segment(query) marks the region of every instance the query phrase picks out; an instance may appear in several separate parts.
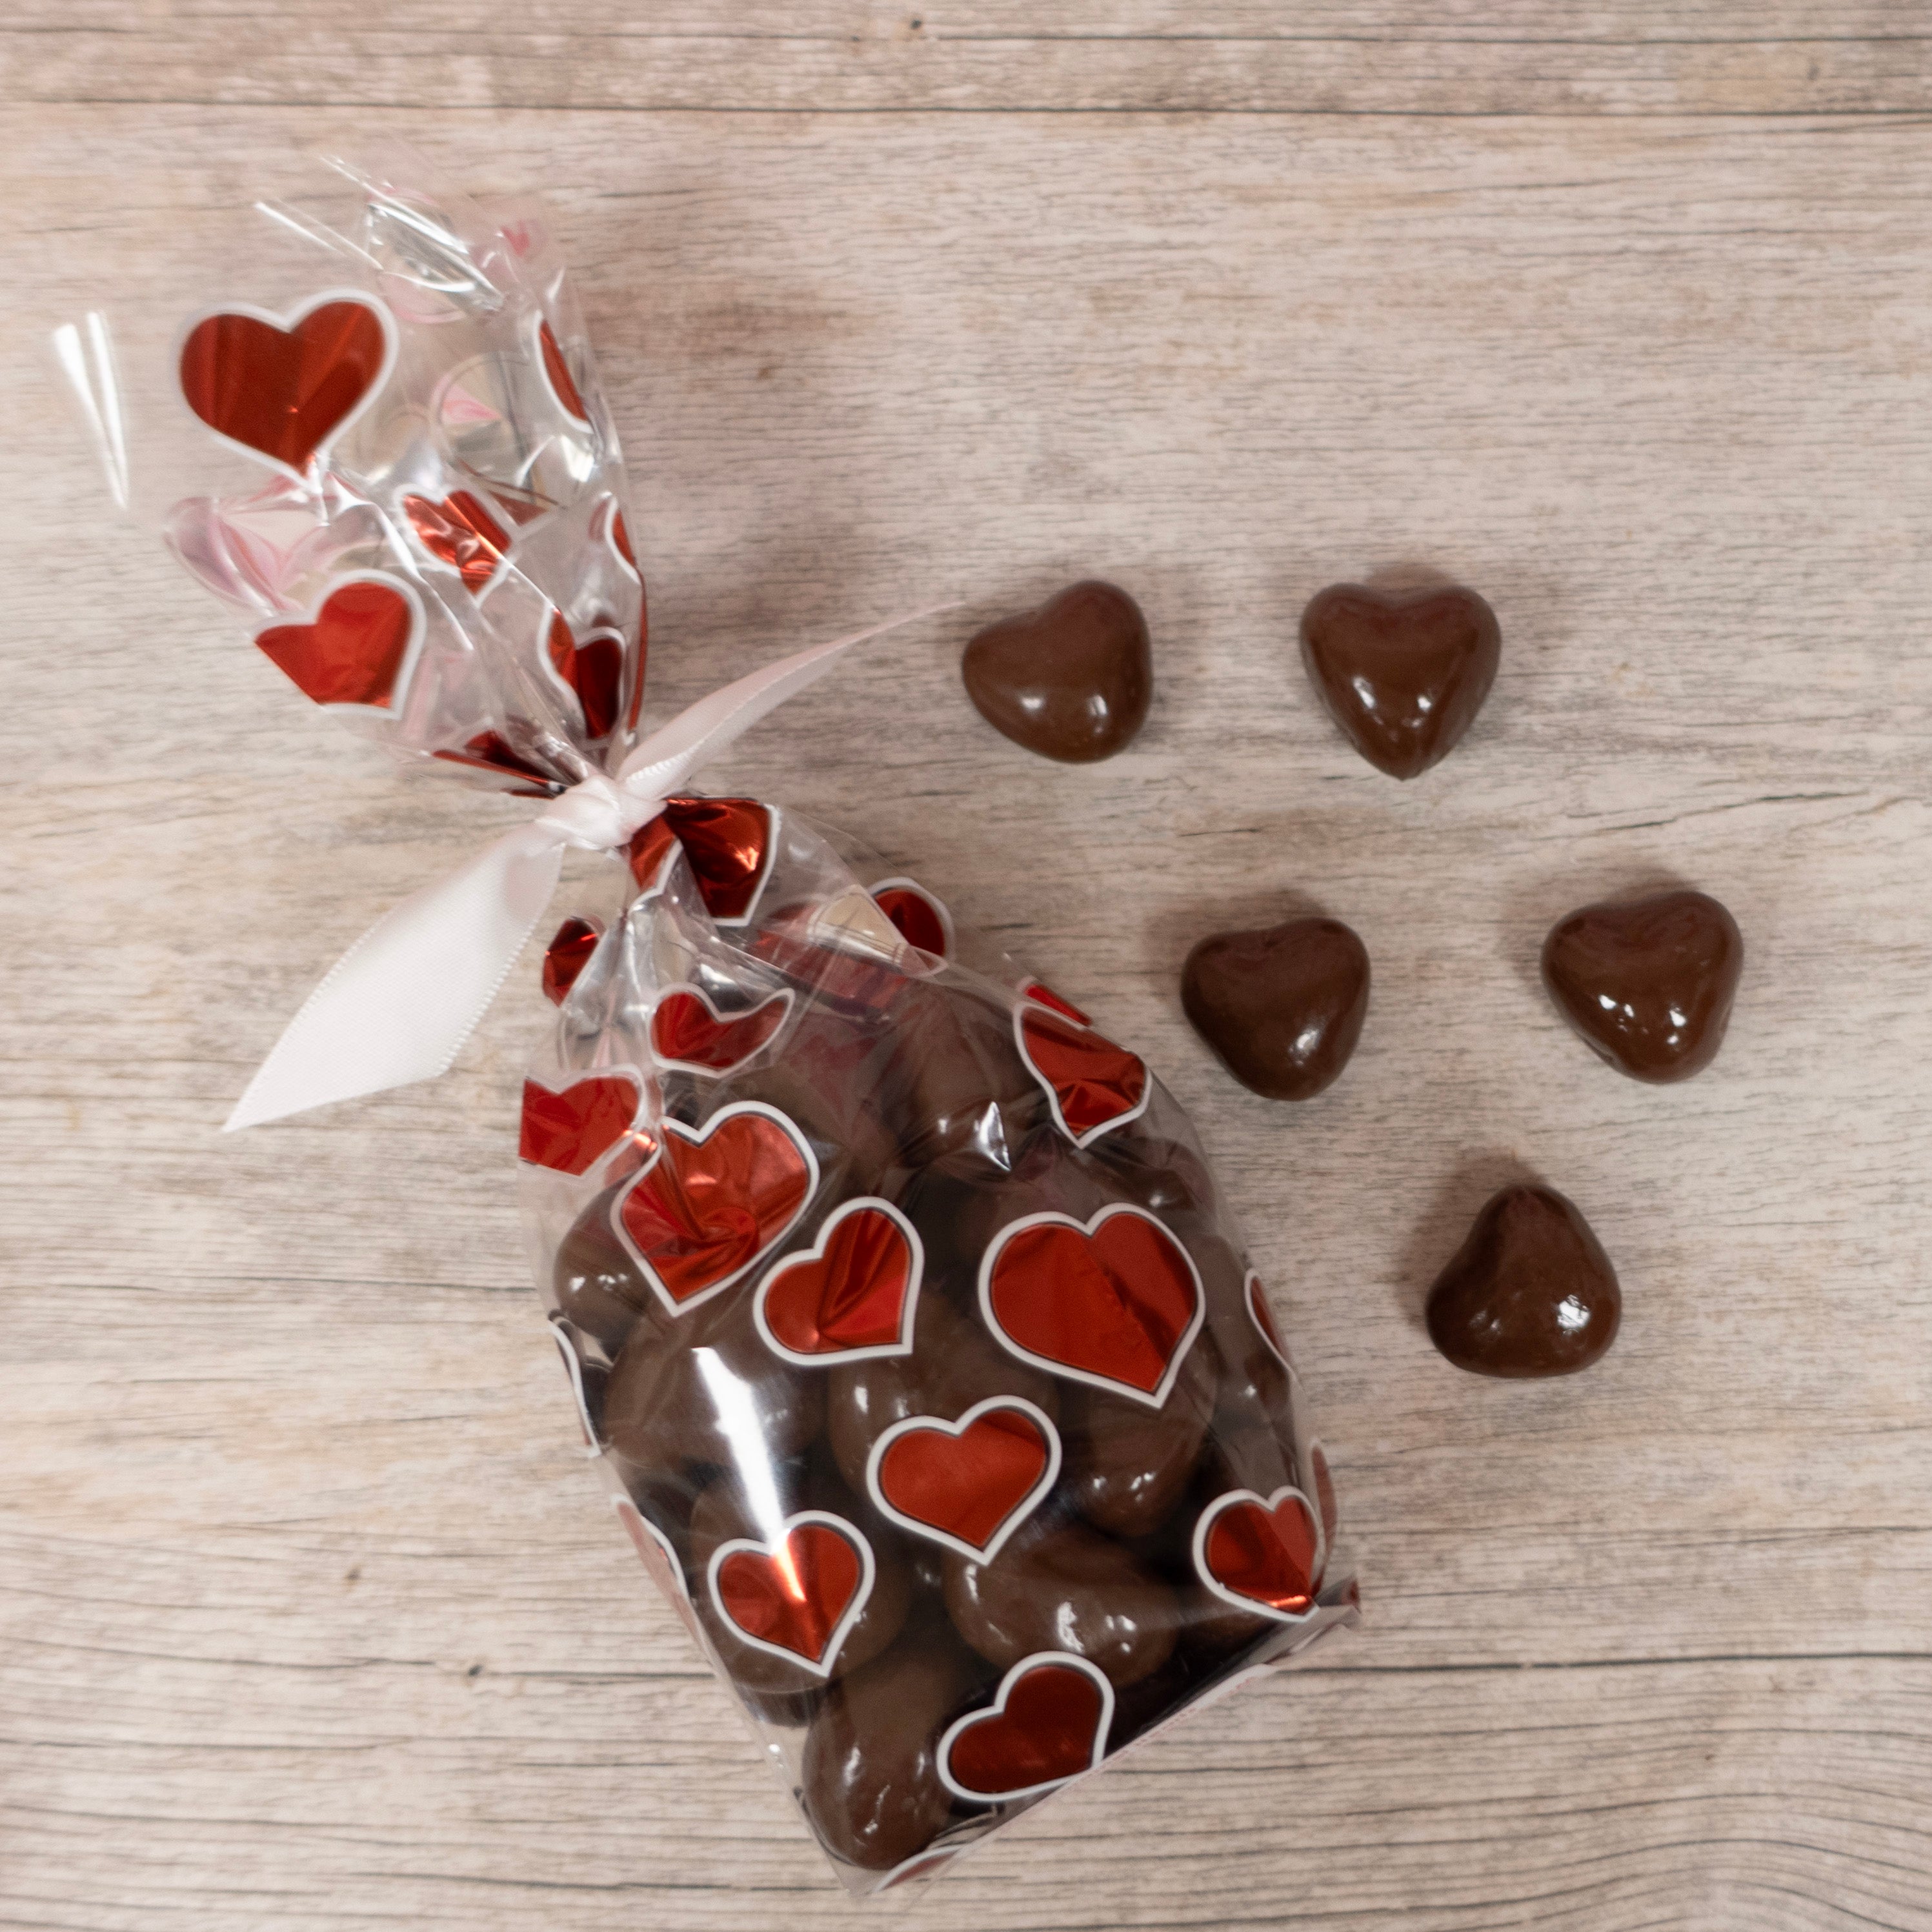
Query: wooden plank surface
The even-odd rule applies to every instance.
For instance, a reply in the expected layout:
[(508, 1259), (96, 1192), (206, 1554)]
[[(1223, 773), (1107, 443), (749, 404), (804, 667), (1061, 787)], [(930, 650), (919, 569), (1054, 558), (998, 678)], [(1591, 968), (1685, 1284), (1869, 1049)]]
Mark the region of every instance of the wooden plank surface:
[[(800, 700), (717, 772), (869, 839), (1143, 1050), (1200, 1123), (1307, 1371), (1370, 1609), (1363, 1634), (1184, 1724), (881, 1916), (918, 1928), (1300, 1926), (1400, 1931), (1932, 1928), (1932, 1288), (1928, 1281), (1932, 558), (1921, 488), (1932, 444), (1932, 191), (1917, 6), (1216, 7), (1029, 8), (878, 8), (523, 9), (518, 33), (428, 8), (368, 28), (289, 10), (38, 7), (0, 33), (10, 564), (0, 701), (11, 724), (0, 962), (0, 1924), (78, 1932), (329, 1932), (406, 1921), (500, 1932), (850, 1924), (856, 1919), (600, 1505), (520, 1259), (510, 1162), (519, 1067), (545, 1011), (526, 971), (445, 1082), (230, 1141), (214, 1130), (251, 1065), (340, 946), (515, 808), (416, 784), (301, 709), (145, 536), (116, 526), (34, 364), (33, 334), (93, 303), (132, 316), (248, 292), (254, 199), (326, 195), (302, 148), (365, 145), (395, 121), (480, 188), (544, 190), (557, 208), (630, 457), (664, 711), (782, 649), (940, 595), (970, 604)], [(1370, 772), (1323, 722), (1293, 661), (1294, 616), (1323, 582), (1418, 562), (1477, 584), (1502, 616), (1504, 674), (1465, 748), (1409, 788)], [(1676, 1091), (1620, 1082), (1564, 1034), (1534, 984), (1541, 932), (1586, 898), (1667, 877), (1724, 897), (1750, 947), (1732, 1038), (1711, 1072)], [(1419, 1333), (1419, 1295), (1490, 1186), (1527, 1169), (1579, 1200), (1622, 1270), (1628, 1324), (1612, 1355), (1574, 1385), (1492, 1387), (1446, 1369)], [(1370, 1029), (1342, 1083), (1297, 1111), (1234, 1090), (1184, 1027), (1175, 974), (1194, 937), (1309, 902), (1355, 925), (1376, 962)], [(980, 724), (952, 668), (973, 622), (1092, 571), (1143, 599), (1160, 652), (1156, 711), (1130, 754), (1088, 771), (1039, 765)]]

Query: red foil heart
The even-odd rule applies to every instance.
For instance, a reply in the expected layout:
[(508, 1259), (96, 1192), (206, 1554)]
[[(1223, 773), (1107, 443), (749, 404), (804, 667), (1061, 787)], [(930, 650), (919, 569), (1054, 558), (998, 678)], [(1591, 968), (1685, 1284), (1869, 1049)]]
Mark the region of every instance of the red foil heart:
[(813, 1248), (778, 1262), (761, 1282), (754, 1305), (754, 1318), (767, 1346), (789, 1359), (809, 1364), (908, 1354), (924, 1255), (918, 1234), (900, 1211), (884, 1201), (862, 1198), (844, 1203), (828, 1218)]
[(668, 818), (662, 812), (634, 834), (627, 852), (628, 863), (640, 892), (646, 895), (662, 890), (666, 864), (679, 848), (677, 839)]
[(874, 1567), (870, 1550), (856, 1528), (829, 1513), (812, 1511), (790, 1518), (770, 1546), (745, 1539), (722, 1544), (712, 1557), (710, 1571), (711, 1592), (719, 1614), (746, 1641), (827, 1674), (844, 1635), (870, 1592)]
[(1015, 1036), (1022, 1058), (1050, 1097), (1056, 1122), (1079, 1148), (1137, 1117), (1145, 1108), (1149, 1090), (1146, 1067), (1139, 1058), (1085, 1026), (1072, 1023), (1030, 1000), (1016, 1011)]
[(994, 1396), (976, 1403), (953, 1423), (935, 1417), (912, 1417), (893, 1425), (874, 1444), (868, 1466), (868, 1486), (884, 1514), (902, 1525), (980, 1562), (991, 1562), (1006, 1540), (1052, 1487), (1060, 1463), (1058, 1436), (1048, 1418), (1034, 1404), (1016, 1397)]
[(720, 1014), (700, 988), (675, 985), (662, 993), (651, 1018), (650, 1032), (653, 1054), (663, 1066), (716, 1078), (737, 1070), (760, 1051), (781, 1030), (794, 1001), (789, 990), (775, 994), (752, 1009), (727, 1016)]
[(385, 311), (366, 296), (345, 293), (323, 298), (285, 326), (280, 319), (239, 309), (206, 316), (189, 328), (178, 362), (180, 388), (192, 411), (214, 432), (299, 474), (317, 452), (356, 414), (378, 387), (388, 364), (392, 336)]
[(418, 495), (403, 498), (404, 513), (418, 542), (428, 554), (458, 572), (466, 590), (474, 594), (490, 581), (507, 560), (513, 539), (481, 498), (468, 490), (457, 490), (437, 502)]
[(992, 1330), (1017, 1354), (1041, 1366), (1158, 1407), (1164, 1402), (1182, 1360), (1202, 1325), (1204, 1304), (1198, 1276), (1185, 1249), (1160, 1222), (1141, 1209), (1118, 1204), (1102, 1210), (1084, 1226), (1058, 1213), (1034, 1214), (1011, 1223), (996, 1236), (982, 1262), (980, 1293), (982, 1312)]
[(746, 1101), (724, 1109), (699, 1130), (667, 1119), (659, 1157), (632, 1184), (619, 1204), (616, 1224), (664, 1304), (674, 1315), (714, 1294), (739, 1279), (794, 1226), (818, 1184), (817, 1160), (800, 1132), (784, 1115), (760, 1102)]
[(890, 921), (908, 943), (941, 960), (952, 957), (952, 931), (950, 914), (940, 902), (911, 879), (890, 879), (871, 888), (872, 896)]
[(661, 885), (662, 863), (673, 839), (682, 846), (708, 911), (720, 925), (746, 924), (770, 870), (776, 831), (776, 812), (758, 800), (740, 798), (680, 797), (666, 800), (663, 813), (634, 834), (629, 851), (630, 865), (641, 890)]
[(1250, 1491), (1233, 1491), (1210, 1504), (1197, 1523), (1193, 1542), (1196, 1568), (1208, 1588), (1226, 1601), (1286, 1622), (1307, 1616), (1319, 1586), (1322, 1531), (1315, 1508), (1300, 1490), (1288, 1486), (1264, 1498)]
[(508, 789), (514, 796), (549, 797), (556, 796), (566, 788), (563, 784), (518, 753), (500, 733), (486, 730), (469, 740), (462, 751), (438, 750), (432, 753), (435, 758), (507, 777), (535, 782), (510, 786)]
[(552, 614), (547, 639), (548, 656), (560, 680), (576, 695), (582, 711), (587, 736), (594, 742), (608, 738), (616, 726), (620, 710), (624, 660), (622, 638), (614, 631), (598, 632), (580, 644), (560, 613)]
[(544, 995), (554, 1004), (561, 1005), (593, 953), (602, 936), (602, 928), (597, 922), (574, 916), (562, 921), (546, 948), (541, 980)]
[(519, 1153), (522, 1161), (574, 1175), (582, 1175), (625, 1136), (636, 1118), (642, 1095), (636, 1075), (627, 1072), (582, 1077), (554, 1091), (530, 1078), (524, 1084)]
[(1036, 980), (1028, 982), (1022, 989), (1022, 998), (1045, 1005), (1083, 1028), (1091, 1025), (1090, 1016)]
[(1044, 1652), (1024, 1659), (1006, 1674), (992, 1709), (957, 1720), (943, 1736), (938, 1758), (940, 1779), (955, 1795), (971, 1802), (1010, 1801), (1043, 1792), (1098, 1765), (1104, 1755), (1114, 1704), (1112, 1684), (1094, 1665), (1070, 1654)]
[(394, 579), (372, 576), (341, 580), (330, 587), (311, 622), (273, 625), (256, 632), (255, 643), (309, 698), (318, 704), (358, 705), (390, 709), (420, 626), (420, 610), (412, 592)]
[(580, 422), (588, 423), (588, 415), (580, 392), (548, 321), (540, 320), (538, 331), (540, 356), (546, 379), (558, 404), (566, 413)]

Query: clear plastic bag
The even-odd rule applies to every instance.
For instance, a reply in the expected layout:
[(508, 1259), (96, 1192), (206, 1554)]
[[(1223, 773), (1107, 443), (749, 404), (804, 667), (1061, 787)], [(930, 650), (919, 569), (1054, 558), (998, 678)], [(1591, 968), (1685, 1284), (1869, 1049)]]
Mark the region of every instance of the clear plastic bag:
[[(130, 389), (103, 320), (59, 332), (56, 354), (119, 497), (137, 472), (189, 484), (156, 519), (175, 552), (304, 693), (409, 760), (546, 800), (536, 820), (382, 922), (328, 976), (256, 1078), (231, 1126), (431, 1074), (446, 1065), (542, 912), (566, 844), (614, 851), (630, 888), (609, 924), (566, 920), (544, 964), (559, 1020), (524, 1088), (520, 1154), (528, 1241), (586, 1432), (644, 1563), (748, 1713), (845, 1883), (862, 1894), (935, 1870), (1003, 1822), (1196, 1704), (1355, 1617), (1326, 1467), (1264, 1293), (1186, 1116), (1136, 1056), (955, 924), (934, 894), (774, 803), (691, 792), (683, 776), (858, 640), (782, 659), (636, 742), (644, 664), (644, 588), (623, 518), (621, 459), (560, 263), (534, 210), (486, 213), (412, 167), (362, 173), (362, 214), (346, 234), (274, 210), (296, 252), (265, 250), (250, 298), (199, 311), (164, 342), (139, 338)], [(315, 243), (356, 274), (316, 286)]]

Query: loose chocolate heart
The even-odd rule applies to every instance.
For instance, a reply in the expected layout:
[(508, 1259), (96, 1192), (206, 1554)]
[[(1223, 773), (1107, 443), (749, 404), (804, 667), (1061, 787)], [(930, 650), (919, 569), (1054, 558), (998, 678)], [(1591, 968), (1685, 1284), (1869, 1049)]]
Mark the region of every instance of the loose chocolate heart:
[(1743, 962), (1743, 940), (1735, 920), (1723, 904), (1702, 892), (1681, 889), (1622, 903), (1594, 903), (1570, 914), (1551, 928), (1542, 950), (1541, 969), (1545, 988), (1574, 1030), (1604, 1060), (1634, 1079), (1660, 1084), (1688, 1078), (1711, 1064), (1724, 1037)]
[(1150, 643), (1144, 618), (1131, 596), (1111, 584), (1090, 580), (1072, 585), (1030, 613), (987, 626), (970, 639), (962, 659), (962, 675), (969, 697), (981, 715), (1008, 738), (1042, 756), (1063, 762), (1094, 762), (1112, 756), (1126, 746), (1146, 718), (1154, 688)]
[(939, 1774), (954, 1795), (974, 1803), (1009, 1802), (1048, 1791), (1100, 1763), (1105, 1753), (1114, 1708), (1113, 1689), (1104, 1676), (1082, 1659), (1042, 1654), (1024, 1660), (1006, 1674), (991, 1709), (959, 1719), (947, 1731), (939, 1749)]
[(391, 709), (406, 672), (421, 624), (420, 607), (410, 586), (379, 573), (336, 580), (331, 584), (311, 622), (270, 626), (255, 632), (255, 644), (313, 702)]
[(638, 1076), (629, 1072), (580, 1076), (554, 1091), (530, 1078), (524, 1084), (519, 1154), (521, 1160), (573, 1175), (584, 1174), (629, 1129), (638, 1112), (641, 1096)]
[(394, 338), (386, 311), (367, 296), (340, 294), (322, 297), (285, 322), (279, 317), (241, 308), (208, 315), (194, 326), (184, 340), (178, 368), (182, 392), (194, 413), (219, 435), (294, 472), (301, 472), (320, 448), (358, 415), (378, 389), (388, 364)]
[(1296, 1101), (1310, 1099), (1328, 1088), (1342, 1071), (1358, 1043), (1368, 1006), (1370, 976), (1369, 956), (1360, 938), (1341, 922), (1305, 917), (1263, 930), (1222, 933), (1203, 940), (1192, 950), (1183, 970), (1182, 1000), (1188, 1019), (1231, 1073), (1249, 1088), (1269, 1098)]
[(1458, 586), (1394, 594), (1356, 584), (1329, 586), (1312, 599), (1300, 620), (1300, 644), (1304, 665), (1325, 706), (1362, 755), (1378, 768), (1400, 779), (1413, 778), (1442, 758), (1460, 741), (1480, 710), (1496, 674), (1501, 635), (1493, 610), (1477, 592)]
[(1498, 1191), (1481, 1209), (1464, 1244), (1433, 1282), (1426, 1304), (1428, 1330), (1438, 1351), (1460, 1369), (1498, 1377), (1539, 1378), (1575, 1372), (1593, 1364), (1612, 1345), (1621, 1318), (1621, 1293), (1613, 1267), (1580, 1212), (1561, 1193), (1538, 1186), (1515, 1185)]

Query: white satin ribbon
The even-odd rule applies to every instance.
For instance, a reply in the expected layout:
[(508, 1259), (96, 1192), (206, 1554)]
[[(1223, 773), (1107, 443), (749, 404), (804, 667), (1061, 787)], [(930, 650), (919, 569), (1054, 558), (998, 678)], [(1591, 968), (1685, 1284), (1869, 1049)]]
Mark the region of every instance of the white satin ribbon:
[(457, 872), (398, 905), (354, 944), (314, 990), (263, 1062), (224, 1126), (231, 1132), (346, 1099), (436, 1077), (447, 1070), (491, 1003), (554, 895), (566, 849), (614, 850), (652, 819), (697, 769), (769, 712), (818, 680), (854, 646), (947, 607), (937, 606), (783, 658), (702, 699), (636, 746), (614, 778), (596, 774), (550, 802), (532, 822), (512, 830)]

